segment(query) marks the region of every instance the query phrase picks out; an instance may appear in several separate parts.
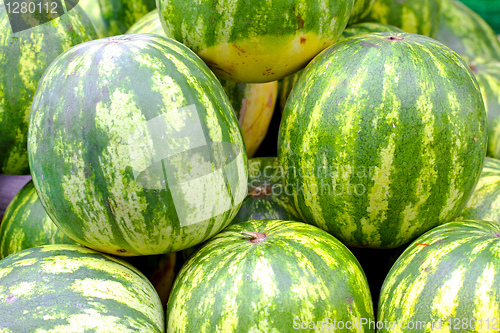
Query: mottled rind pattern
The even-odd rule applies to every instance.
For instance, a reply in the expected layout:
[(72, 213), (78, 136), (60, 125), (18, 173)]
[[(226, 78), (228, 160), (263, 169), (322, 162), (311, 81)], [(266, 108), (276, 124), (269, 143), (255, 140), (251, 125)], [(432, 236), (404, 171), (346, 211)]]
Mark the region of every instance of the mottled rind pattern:
[(52, 61), (64, 51), (75, 45), (97, 38), (97, 34), (91, 22), (85, 13), (78, 7), (71, 10), (65, 15), (34, 28), (13, 34), (3, 0), (0, 0), (0, 59), (0, 173), (16, 175), (29, 174), (28, 154), (26, 149), (30, 108), (38, 83), (44, 72)]
[[(178, 42), (156, 35), (137, 34), (112, 37), (81, 44), (69, 50), (51, 64), (41, 82), (33, 103), (28, 144), (33, 181), (42, 202), (52, 220), (72, 238), (79, 243), (104, 252), (120, 255), (151, 255), (179, 251), (207, 239), (225, 227), (236, 213), (246, 193), (247, 161), (240, 129), (228, 99), (216, 77), (194, 53)], [(209, 211), (211, 217), (200, 213)]]
[[(204, 244), (183, 267), (176, 280), (167, 307), (167, 332), (292, 332), (297, 322), (321, 321), (327, 318), (343, 321), (361, 322), (361, 318), (374, 320), (372, 302), (366, 278), (358, 262), (349, 250), (335, 238), (318, 228), (299, 222), (261, 220), (237, 224), (229, 227)], [(264, 233), (267, 237), (259, 243), (252, 243), (249, 236), (240, 233), (242, 231)], [(367, 327), (358, 325), (358, 329), (353, 329), (349, 332), (374, 332)], [(300, 331), (313, 332), (313, 328)]]
[(23, 187), (13, 199), (7, 208), (3, 219), (0, 225), (0, 259), (17, 252), (30, 248), (43, 245), (54, 244), (75, 244), (75, 241), (67, 236), (55, 225), (46, 212), (31, 181)]
[(362, 19), (363, 22), (374, 22), (396, 26), (406, 32), (419, 34), (432, 37), (436, 34), (440, 18), (441, 6), (441, 2), (446, 0), (420, 0), (416, 1), (382, 0), (376, 0), (367, 16)]
[(383, 322), (394, 322), (394, 329), (388, 329), (389, 324), (377, 332), (408, 332), (397, 325), (404, 322), (418, 325), (411, 331), (420, 332), (493, 332), (498, 330), (498, 318), (500, 318), (500, 294), (498, 290), (500, 271), (497, 264), (500, 256), (500, 225), (496, 222), (474, 221), (460, 221), (447, 223), (435, 228), (416, 239), (397, 260), (388, 274), (381, 289), (377, 320)]
[(159, 333), (164, 332), (164, 312), (159, 298), (150, 282), (135, 268), (123, 261), (77, 245), (48, 245), (24, 250), (0, 260), (0, 312), (2, 316), (0, 323), (0, 332), (99, 332), (103, 333), (116, 332), (130, 332)]
[(435, 39), (446, 45), (463, 57), (473, 61), (477, 57), (488, 59), (494, 59), (500, 62), (500, 43), (495, 32), (492, 29), (482, 18), (458, 0), (442, 0), (442, 10), (440, 16), (438, 28), (435, 35)]
[(362, 19), (368, 15), (370, 11), (376, 0), (355, 0), (354, 3), (351, 15), (348, 22), (348, 26), (358, 23)]
[(306, 222), (316, 225), (328, 231), (349, 245), (366, 247), (389, 248), (400, 246), (433, 227), (453, 219), (466, 204), (478, 180), (486, 154), (487, 140), (486, 114), (478, 85), (471, 71), (458, 55), (445, 46), (426, 36), (402, 33), (373, 33), (348, 38), (325, 50), (306, 67), (289, 97), (283, 115), (278, 138), (278, 159), (285, 172), (285, 185), (293, 188), (294, 205)]
[(456, 219), (457, 220), (478, 220), (491, 221), (500, 223), (500, 160), (490, 158), (486, 158), (479, 180), (470, 199), (468, 200), (467, 204)]
[(214, 3), (205, 1), (161, 0), (158, 5), (161, 20), (165, 30), (170, 31), (173, 37), (193, 50), (205, 61), (218, 77), (239, 82), (260, 83), (277, 80), (291, 74), (299, 69), (322, 50), (335, 42), (347, 24), (353, 8), (353, 0), (328, 0), (313, 2), (302, 0), (284, 1), (280, 0), (228, 1)]

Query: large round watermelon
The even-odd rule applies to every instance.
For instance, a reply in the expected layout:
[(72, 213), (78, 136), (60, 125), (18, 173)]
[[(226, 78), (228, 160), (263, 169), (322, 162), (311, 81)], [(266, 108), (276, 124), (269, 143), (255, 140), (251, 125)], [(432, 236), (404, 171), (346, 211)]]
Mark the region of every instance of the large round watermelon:
[(1, 222), (0, 227), (0, 259), (22, 250), (38, 246), (52, 244), (75, 244), (75, 241), (67, 236), (55, 225), (46, 212), (31, 181), (29, 181), (13, 199), (7, 208), (4, 218)]
[(500, 225), (495, 222), (473, 221), (447, 223), (427, 232), (412, 243), (397, 260), (386, 277), (381, 290), (377, 320), (381, 323), (378, 332), (382, 333), (389, 332), (494, 332), (498, 331), (500, 302), (499, 284), (500, 272), (498, 267), (500, 244)]
[(374, 321), (372, 301), (365, 275), (352, 253), (339, 241), (319, 228), (299, 222), (268, 220), (246, 222), (230, 226), (200, 247), (184, 265), (175, 281), (167, 307), (167, 332), (291, 332), (306, 328), (309, 332), (342, 331), (375, 332), (366, 323)]
[(80, 5), (88, 15), (96, 27), (100, 37), (107, 37), (124, 34), (127, 30), (141, 18), (147, 14), (156, 7), (155, 0), (79, 0), (78, 2)]
[(304, 66), (323, 49), (335, 43), (346, 26), (353, 7), (353, 0), (330, 0), (322, 1), (300, 0), (273, 0), (217, 2), (190, 0), (158, 0), (158, 8), (164, 29), (171, 32), (172, 37), (189, 47), (205, 61), (218, 77), (239, 82), (256, 83), (274, 81), (291, 74)]
[(137, 269), (123, 261), (77, 245), (47, 245), (22, 251), (0, 260), (0, 312), (2, 316), (0, 323), (0, 332), (75, 332), (130, 333), (134, 332), (163, 333), (165, 325), (163, 308), (159, 298), (150, 282)]
[[(78, 6), (60, 17), (31, 29), (13, 33), (11, 27), (4, 1), (0, 0), (0, 29), (1, 33), (0, 44), (0, 173), (7, 174), (29, 174), (29, 169), (27, 149), (28, 124), (31, 104), (39, 81), (46, 69), (53, 60), (64, 51), (75, 45), (97, 38), (95, 29), (86, 14)], [(10, 2), (12, 6), (16, 2)]]
[(500, 43), (495, 32), (492, 29), (481, 17), (458, 0), (442, 0), (442, 9), (438, 27), (435, 38), (452, 49), (463, 57), (467, 57), (471, 61), (478, 57), (500, 61)]
[(479, 88), (472, 72), (459, 56), (444, 45), (426, 36), (403, 33), (373, 33), (347, 38), (324, 51), (307, 66), (291, 93), (285, 107), (279, 133), (278, 150), (279, 163), (285, 171), (285, 185), (293, 189), (294, 204), (304, 221), (321, 227), (351, 246), (387, 248), (400, 246), (435, 226), (453, 219), (466, 204), (478, 180), (483, 164), (487, 143), (486, 113)]
[(79, 243), (104, 252), (125, 256), (162, 254), (191, 247), (211, 237), (225, 227), (235, 215), (246, 194), (247, 160), (242, 136), (232, 108), (217, 78), (195, 54), (178, 42), (158, 35), (136, 34), (106, 38), (82, 44), (67, 51), (53, 62), (42, 79), (33, 103), (28, 145), (33, 182), (43, 204), (52, 220), (70, 237)]

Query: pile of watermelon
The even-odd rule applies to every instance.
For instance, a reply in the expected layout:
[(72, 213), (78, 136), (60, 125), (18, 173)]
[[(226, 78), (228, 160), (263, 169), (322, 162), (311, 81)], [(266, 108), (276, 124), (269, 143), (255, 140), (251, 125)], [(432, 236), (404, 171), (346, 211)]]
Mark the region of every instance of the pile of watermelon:
[[(500, 42), (486, 14), (500, 10), (500, 1), (472, 9), (458, 0), (191, 1), (167, 0), (82, 0), (72, 9), (63, 1), (59, 16), (31, 29), (13, 32), (12, 2), (0, 0), (0, 206), (0, 332), (379, 332), (434, 331), (493, 332), (500, 328), (500, 193)], [(26, 5), (23, 19), (28, 22), (36, 10)]]

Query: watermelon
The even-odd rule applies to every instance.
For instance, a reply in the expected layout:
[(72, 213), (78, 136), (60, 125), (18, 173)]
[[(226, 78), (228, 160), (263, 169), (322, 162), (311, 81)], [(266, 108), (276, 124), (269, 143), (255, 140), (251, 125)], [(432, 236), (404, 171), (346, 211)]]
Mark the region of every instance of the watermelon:
[(352, 11), (354, 0), (337, 0), (315, 1), (297, 0), (289, 1), (285, 0), (212, 2), (192, 0), (158, 0), (158, 8), (164, 29), (171, 32), (172, 37), (189, 47), (205, 61), (218, 77), (238, 82), (259, 83), (274, 81), (291, 74), (303, 67), (322, 50), (337, 41), (346, 26)]
[(100, 37), (107, 37), (124, 34), (128, 29), (140, 19), (151, 11), (156, 7), (155, 0), (79, 0), (78, 3), (88, 15), (96, 27)]
[[(220, 79), (221, 84), (229, 98), (237, 117), (242, 133), (245, 144), (247, 155), (250, 159), (254, 155), (266, 135), (274, 110), (277, 98), (278, 88), (278, 81), (257, 84), (237, 83), (237, 82)], [(126, 32), (130, 34), (145, 33), (156, 34), (171, 37), (170, 31), (164, 31), (159, 18), (157, 8), (142, 18)]]
[(449, 222), (431, 230), (415, 240), (396, 261), (387, 276), (382, 286), (377, 319), (380, 323), (378, 332), (406, 332), (410, 330), (417, 332), (497, 332), (499, 323), (500, 295), (498, 291), (498, 278), (500, 278), (500, 269), (496, 268), (498, 262), (500, 226), (497, 222), (474, 221)]
[(370, 11), (376, 0), (355, 0), (354, 3), (351, 15), (348, 22), (348, 26), (358, 23), (361, 19), (367, 16)]
[(201, 246), (182, 267), (175, 281), (167, 306), (167, 332), (290, 332), (296, 329), (308, 329), (307, 332), (322, 331), (337, 329), (362, 332), (375, 332), (362, 323), (374, 320), (372, 300), (365, 275), (352, 253), (339, 241), (319, 228), (298, 222), (271, 220), (259, 220), (232, 225)]
[(137, 269), (123, 261), (77, 245), (46, 245), (21, 251), (0, 260), (0, 312), (2, 316), (0, 323), (0, 331), (5, 332), (158, 332), (164, 332), (164, 314), (160, 300), (152, 285)]
[(465, 205), (476, 185), (483, 165), (487, 144), (486, 114), (478, 85), (472, 72), (458, 55), (442, 44), (427, 36), (405, 33), (372, 33), (347, 38), (324, 51), (306, 67), (290, 95), (283, 113), (278, 140), (278, 157), (281, 167), (285, 170), (284, 183), (292, 189), (294, 205), (305, 221), (326, 230), (350, 246), (381, 248), (393, 248), (408, 242), (433, 227), (452, 220)]
[(6, 209), (15, 196), (22, 188), (25, 185), (31, 180), (31, 175), (8, 175), (0, 174), (0, 224), (2, 220)]
[(374, 22), (396, 26), (406, 32), (424, 35), (433, 37), (438, 27), (441, 12), (446, 10), (441, 8), (441, 2), (445, 0), (420, 0), (416, 1), (396, 0), (376, 0), (368, 14), (362, 21), (365, 22)]
[(478, 82), (484, 102), (488, 120), (487, 122), (488, 128), (488, 148), (487, 155), (494, 158), (500, 158), (500, 61), (489, 59), (480, 58), (476, 57), (475, 59), (469, 62), (469, 66), (474, 74)]
[(496, 34), (500, 34), (500, 0), (459, 0), (472, 10), (483, 18), (488, 24), (494, 30)]
[(232, 220), (231, 224), (239, 223), (252, 220), (266, 219), (296, 221), (302, 221), (302, 219), (298, 214), (292, 204), (289, 191), (283, 186), (283, 177), (284, 171), (280, 168), (276, 157), (257, 157), (249, 160), (248, 165), (249, 170), (248, 179), (248, 193), (241, 206), (236, 217)]
[(29, 169), (27, 149), (28, 123), (31, 104), (39, 81), (46, 69), (53, 60), (64, 51), (75, 45), (97, 38), (97, 34), (91, 22), (84, 12), (78, 7), (71, 10), (65, 15), (31, 29), (21, 31), (13, 34), (11, 28), (4, 1), (0, 0), (0, 30), (2, 34), (0, 40), (0, 174), (22, 175), (29, 174)]
[(500, 160), (490, 158), (486, 158), (479, 180), (470, 199), (456, 220), (477, 220), (492, 221), (500, 223), (500, 211), (498, 207), (500, 206)]
[(500, 43), (495, 32), (492, 29), (482, 18), (458, 0), (442, 0), (442, 10), (438, 28), (434, 38), (452, 49), (463, 57), (469, 58), (471, 62), (477, 57), (488, 59), (494, 59), (500, 62)]
[(72, 239), (68, 237), (55, 225), (46, 212), (31, 181), (29, 181), (13, 199), (7, 208), (4, 219), (0, 225), (0, 259), (22, 250), (38, 246), (50, 244), (77, 244)]
[(47, 213), (61, 230), (78, 243), (103, 252), (124, 256), (164, 254), (191, 247), (209, 238), (224, 228), (236, 214), (246, 194), (247, 162), (243, 139), (234, 113), (228, 99), (216, 77), (194, 53), (178, 42), (158, 35), (135, 34), (106, 38), (85, 43), (72, 48), (56, 59), (47, 70), (41, 81), (32, 106), (28, 145), (33, 182)]

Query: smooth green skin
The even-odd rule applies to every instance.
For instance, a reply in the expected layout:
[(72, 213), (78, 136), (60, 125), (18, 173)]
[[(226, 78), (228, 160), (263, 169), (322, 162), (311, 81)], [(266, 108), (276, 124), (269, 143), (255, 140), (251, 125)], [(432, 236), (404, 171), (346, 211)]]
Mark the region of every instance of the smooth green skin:
[[(441, 328), (448, 331), (473, 332), (495, 332), (498, 328), (498, 310), (500, 306), (500, 295), (497, 290), (500, 280), (500, 270), (498, 266), (500, 251), (500, 225), (496, 222), (474, 221), (460, 221), (447, 223), (435, 228), (416, 239), (397, 260), (387, 275), (381, 290), (377, 320), (383, 322), (395, 321), (396, 326), (403, 322), (416, 324), (418, 322), (427, 323), (427, 326), (415, 326), (412, 332), (436, 332), (441, 319)], [(389, 323), (379, 332), (405, 332), (409, 330), (388, 329)], [(435, 323), (434, 330), (431, 329), (431, 322)], [(474, 330), (474, 320), (476, 325)]]
[(485, 163), (478, 182), (471, 197), (464, 208), (455, 220), (478, 220), (491, 221), (500, 223), (500, 211), (497, 209), (500, 204), (500, 160), (490, 158), (486, 158)]
[(160, 35), (172, 38), (172, 37), (169, 31), (165, 31), (162, 26), (158, 13), (158, 9), (155, 9), (150, 12), (138, 20), (135, 24), (130, 27), (126, 33), (128, 34), (147, 33), (151, 33)]
[(140, 19), (151, 11), (156, 7), (155, 0), (79, 0), (80, 6), (85, 10), (96, 27), (100, 37), (102, 38), (124, 34), (128, 29)]
[(482, 18), (458, 0), (442, 0), (442, 10), (438, 28), (435, 35), (435, 39), (448, 46), (464, 58), (468, 58), (473, 62), (475, 58), (494, 59), (500, 62), (500, 43), (495, 32), (492, 29)]
[[(118, 36), (82, 44), (68, 51), (51, 64), (41, 82), (33, 103), (28, 147), (33, 181), (42, 202), (52, 220), (68, 235), (80, 244), (108, 253), (125, 256), (152, 255), (178, 251), (195, 245), (209, 238), (224, 228), (236, 214), (246, 193), (247, 159), (242, 136), (234, 112), (217, 78), (194, 53), (176, 41), (155, 35), (136, 34)], [(198, 179), (214, 170), (218, 172), (232, 159), (235, 168), (225, 168), (225, 178), (212, 187)], [(196, 107), (198, 120), (194, 120), (178, 110), (190, 106)], [(174, 204), (175, 193), (189, 181), (188, 194)], [(210, 150), (189, 149), (203, 141), (195, 135), (202, 135)], [(216, 216), (209, 218), (204, 214), (197, 224), (192, 221), (209, 208)], [(152, 178), (153, 186), (141, 182)], [(178, 184), (167, 179), (180, 179)]]
[(75, 45), (97, 38), (95, 29), (86, 14), (78, 7), (71, 10), (65, 15), (37, 27), (12, 34), (8, 17), (3, 1), (0, 0), (0, 29), (2, 33), (0, 37), (0, 173), (18, 175), (29, 174), (28, 154), (26, 149), (30, 108), (38, 83), (44, 72), (52, 61), (64, 51)]
[(287, 191), (283, 184), (283, 176), (284, 172), (280, 168), (276, 157), (258, 157), (249, 160), (248, 194), (244, 200), (237, 215), (231, 222), (231, 224), (239, 223), (252, 220), (269, 219), (291, 221), (300, 221), (302, 220), (293, 206), (291, 198), (291, 193), (287, 193)]
[(436, 33), (440, 18), (440, 12), (445, 10), (441, 8), (441, 2), (445, 0), (413, 0), (409, 1), (391, 0), (376, 0), (367, 16), (360, 21), (365, 22), (374, 22), (396, 26), (409, 33), (414, 33), (433, 37)]
[(294, 205), (306, 222), (317, 225), (352, 246), (383, 248), (398, 247), (433, 227), (452, 220), (466, 204), (479, 178), (487, 148), (486, 114), (478, 85), (471, 71), (458, 55), (445, 46), (426, 36), (402, 33), (374, 33), (348, 38), (325, 50), (306, 67), (290, 95), (284, 111), (278, 138), (278, 157), (280, 165), (286, 170), (285, 185), (294, 188), (293, 195)]
[(78, 244), (67, 236), (55, 225), (46, 212), (31, 181), (29, 181), (13, 199), (7, 208), (4, 217), (0, 226), (0, 259), (17, 252), (30, 248), (43, 245), (54, 244)]
[[(304, 223), (272, 220), (256, 220), (230, 226), (202, 245), (184, 265), (175, 281), (167, 307), (167, 332), (247, 332), (254, 331), (277, 332), (294, 332), (294, 324), (313, 321), (319, 321), (329, 318), (341, 321), (360, 321), (362, 317), (374, 321), (371, 297), (365, 275), (355, 257), (341, 242), (320, 229)], [(252, 244), (251, 236), (242, 234), (242, 231), (266, 234), (264, 240)], [(367, 325), (360, 328), (362, 332), (374, 332)], [(305, 329), (304, 332), (316, 332), (319, 330)]]
[(365, 17), (369, 14), (370, 11), (376, 0), (355, 0), (354, 3), (352, 12), (348, 22), (348, 26), (358, 23)]
[(34, 332), (39, 330), (69, 332), (164, 332), (164, 314), (161, 302), (153, 287), (143, 274), (126, 262), (77, 245), (47, 245), (21, 251), (0, 260), (0, 312), (2, 316), (0, 327), (1, 332)]
[(469, 66), (473, 72), (478, 82), (486, 109), (488, 120), (488, 147), (487, 156), (495, 158), (500, 158), (500, 61), (492, 59), (476, 58), (474, 60), (469, 62)]

